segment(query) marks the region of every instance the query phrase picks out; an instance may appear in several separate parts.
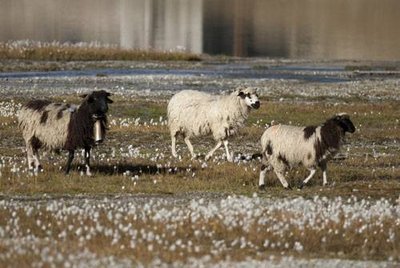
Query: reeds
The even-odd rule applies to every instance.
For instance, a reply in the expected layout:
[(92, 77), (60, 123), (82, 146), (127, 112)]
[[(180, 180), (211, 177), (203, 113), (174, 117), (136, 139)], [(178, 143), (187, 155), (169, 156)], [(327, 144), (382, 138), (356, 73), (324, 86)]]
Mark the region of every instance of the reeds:
[(35, 42), (27, 40), (22, 41), (6, 42), (0, 43), (0, 60), (22, 60), (45, 61), (94, 61), (117, 60), (125, 61), (142, 60), (173, 61), (201, 61), (201, 56), (183, 51), (165, 51), (133, 49), (124, 49), (114, 45), (103, 45), (99, 43), (78, 43), (74, 44), (70, 43), (51, 42), (47, 43), (43, 42)]

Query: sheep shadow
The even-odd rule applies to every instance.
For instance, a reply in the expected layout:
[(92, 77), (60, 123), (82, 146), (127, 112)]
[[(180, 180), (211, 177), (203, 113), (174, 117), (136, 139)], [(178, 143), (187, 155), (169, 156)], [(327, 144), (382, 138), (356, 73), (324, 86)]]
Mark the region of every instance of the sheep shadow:
[(167, 167), (159, 167), (155, 165), (144, 165), (140, 164), (136, 165), (130, 164), (118, 164), (114, 165), (100, 165), (92, 166), (92, 171), (102, 174), (107, 175), (126, 175), (127, 173), (131, 176), (147, 174), (148, 175), (163, 174), (161, 175), (170, 174), (180, 174), (185, 173), (189, 171), (192, 172), (196, 171), (196, 169), (192, 167), (179, 167), (175, 166)]
[[(256, 161), (256, 160), (260, 161), (262, 157), (262, 154), (257, 152), (258, 153), (248, 154), (240, 152), (233, 152), (233, 155), (239, 157), (236, 159), (243, 161), (243, 160), (252, 161)], [(197, 159), (205, 160), (206, 154), (197, 154), (196, 156), (196, 160)]]

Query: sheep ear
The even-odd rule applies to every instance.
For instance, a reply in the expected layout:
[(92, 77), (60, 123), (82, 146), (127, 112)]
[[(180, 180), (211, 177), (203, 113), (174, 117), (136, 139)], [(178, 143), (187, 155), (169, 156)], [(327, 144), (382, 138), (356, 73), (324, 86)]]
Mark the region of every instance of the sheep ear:
[(108, 92), (106, 92), (106, 96), (111, 96), (112, 94)]
[(87, 100), (89, 102), (87, 103), (91, 103), (95, 101), (94, 100), (93, 96), (90, 95)]
[(82, 94), (80, 95), (79, 96), (79, 97), (84, 98), (85, 98), (89, 95), (87, 94)]
[(239, 91), (238, 96), (242, 98), (243, 100), (245, 97), (245, 93), (241, 91)]
[(106, 99), (108, 104), (109, 102), (110, 104), (113, 103), (113, 100), (112, 100), (107, 97)]
[(354, 133), (355, 131), (355, 127), (352, 121), (348, 118), (343, 118), (340, 120), (340, 124), (344, 131), (347, 132)]

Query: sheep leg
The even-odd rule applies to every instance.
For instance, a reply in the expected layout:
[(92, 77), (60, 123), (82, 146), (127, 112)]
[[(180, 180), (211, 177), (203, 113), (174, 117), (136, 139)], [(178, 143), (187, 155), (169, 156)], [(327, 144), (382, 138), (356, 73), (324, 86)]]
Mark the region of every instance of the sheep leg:
[(313, 177), (316, 172), (316, 169), (311, 169), (310, 172), (309, 176), (300, 184), (299, 189), (302, 189), (307, 182)]
[(327, 169), (323, 170), (323, 186), (326, 186), (328, 184), (327, 179), (327, 174), (326, 170)]
[(188, 137), (185, 137), (184, 140), (189, 150), (193, 160), (194, 158), (195, 160), (196, 155), (194, 153), (193, 147)]
[(328, 184), (327, 179), (327, 173), (326, 169), (324, 170), (323, 171), (323, 186), (326, 186)]
[(171, 146), (173, 158), (174, 157), (176, 158), (178, 156), (176, 152), (176, 134), (171, 134)]
[(280, 172), (276, 170), (275, 171), (275, 172), (278, 178), (285, 189), (291, 189), (291, 188), (285, 178), (283, 174)]
[(69, 150), (69, 153), (67, 162), (65, 170), (65, 174), (68, 174), (70, 170), (72, 161), (73, 161), (74, 157), (74, 153), (75, 151), (73, 150)]
[(226, 151), (227, 159), (229, 162), (233, 162), (233, 154), (232, 156), (229, 152), (228, 145), (228, 140), (224, 140), (223, 143)]
[(26, 151), (27, 149), (27, 153), (28, 169), (30, 170), (34, 170), (35, 168), (35, 163), (33, 155), (33, 149), (27, 142)]
[(271, 170), (271, 166), (269, 165), (264, 151), (262, 154), (262, 164), (260, 169), (259, 182), (259, 190), (265, 190), (265, 178), (267, 171)]
[(263, 163), (260, 170), (259, 181), (259, 190), (265, 190), (265, 178), (267, 171), (271, 170), (271, 166), (268, 166), (264, 164)]
[(28, 164), (28, 169), (31, 170), (36, 173), (40, 171), (42, 169), (39, 160), (38, 148), (37, 144), (33, 141), (34, 137), (33, 138), (25, 139), (29, 141), (26, 142), (27, 158)]
[(217, 149), (221, 147), (222, 143), (221, 141), (218, 141), (216, 145), (205, 157), (206, 162), (208, 160), (210, 159), (208, 158), (212, 158), (211, 157), (215, 152)]
[(42, 166), (40, 164), (39, 157), (39, 153), (37, 148), (34, 148), (33, 151), (33, 156), (35, 164), (35, 168), (34, 172), (37, 173), (42, 170)]
[(86, 147), (85, 150), (85, 160), (86, 170), (86, 174), (87, 176), (91, 176), (93, 174), (90, 171), (90, 152), (91, 148), (90, 147)]
[(321, 169), (323, 173), (323, 186), (326, 186), (328, 184), (327, 179), (327, 166), (326, 162), (323, 162), (319, 164), (319, 166)]

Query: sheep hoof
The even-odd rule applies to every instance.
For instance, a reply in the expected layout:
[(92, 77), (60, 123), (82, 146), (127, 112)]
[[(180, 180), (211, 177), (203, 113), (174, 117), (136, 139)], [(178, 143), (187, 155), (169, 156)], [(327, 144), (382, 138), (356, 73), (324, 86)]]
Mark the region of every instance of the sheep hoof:
[(288, 190), (292, 190), (292, 188), (289, 184), (286, 188), (285, 186), (284, 189)]
[(266, 188), (265, 184), (261, 184), (263, 185), (259, 185), (259, 187), (258, 187), (260, 191), (265, 191), (266, 189)]

